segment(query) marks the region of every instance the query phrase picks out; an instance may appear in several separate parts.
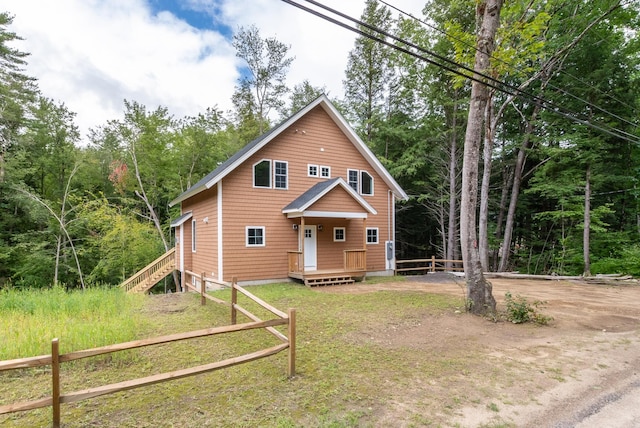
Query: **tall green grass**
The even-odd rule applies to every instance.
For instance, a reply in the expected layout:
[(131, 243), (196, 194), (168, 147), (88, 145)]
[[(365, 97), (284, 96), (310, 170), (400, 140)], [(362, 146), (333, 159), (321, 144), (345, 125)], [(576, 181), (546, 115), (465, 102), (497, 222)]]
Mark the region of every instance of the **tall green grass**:
[(8, 289), (0, 290), (0, 360), (20, 358), (51, 353), (51, 340), (57, 337), (60, 341), (60, 352), (64, 353), (132, 340), (136, 337), (136, 332), (141, 321), (139, 310), (143, 303), (143, 296), (126, 294), (121, 289), (91, 288), (81, 291), (66, 292), (61, 286), (48, 289), (30, 289), (24, 290)]

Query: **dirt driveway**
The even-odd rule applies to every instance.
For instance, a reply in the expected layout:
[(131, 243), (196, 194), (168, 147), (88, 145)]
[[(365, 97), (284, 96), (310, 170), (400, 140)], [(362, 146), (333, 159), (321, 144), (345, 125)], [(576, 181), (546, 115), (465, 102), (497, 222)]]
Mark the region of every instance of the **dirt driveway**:
[[(456, 392), (476, 397), (480, 389), (491, 402), (479, 399), (474, 404), (455, 409), (453, 417), (447, 417), (447, 426), (478, 427), (504, 426), (531, 427), (640, 427), (640, 285), (605, 286), (566, 281), (516, 280), (491, 278), (499, 310), (504, 308), (505, 292), (526, 297), (528, 301), (540, 300), (547, 302), (539, 311), (554, 318), (549, 326), (515, 325), (508, 322), (495, 322), (466, 314), (445, 314), (403, 329), (380, 329), (370, 333), (371, 339), (387, 346), (404, 346), (416, 349), (437, 347), (444, 353), (463, 352), (470, 342), (476, 344), (475, 349), (480, 349), (478, 367), (485, 371), (491, 366), (491, 373), (467, 373), (466, 391), (458, 386)], [(402, 282), (371, 284), (364, 283), (341, 287), (326, 287), (320, 291), (331, 293), (364, 293), (379, 290), (408, 290), (464, 296), (464, 280), (437, 273)], [(410, 393), (395, 398), (397, 406), (408, 406)], [(448, 388), (444, 384), (439, 390), (443, 400)]]

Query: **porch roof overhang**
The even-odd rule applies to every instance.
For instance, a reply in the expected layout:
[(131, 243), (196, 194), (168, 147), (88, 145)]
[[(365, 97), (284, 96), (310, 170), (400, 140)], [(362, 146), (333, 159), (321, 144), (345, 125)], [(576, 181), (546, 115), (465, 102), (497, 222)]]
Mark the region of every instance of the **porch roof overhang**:
[[(377, 214), (377, 211), (358, 194), (343, 178), (339, 177), (318, 183), (305, 192), (285, 207), (283, 208), (282, 213), (287, 215), (287, 218), (312, 217), (347, 218), (367, 218), (368, 214)], [(311, 210), (312, 206), (336, 187), (340, 187), (362, 207), (363, 211), (352, 211), (348, 212), (340, 211), (325, 211)]]
[(313, 217), (328, 218), (340, 218), (347, 219), (368, 218), (368, 213), (348, 212), (343, 212), (321, 211), (304, 211), (297, 213), (287, 213), (287, 218)]
[(170, 227), (178, 227), (180, 226), (192, 217), (192, 212), (190, 211), (184, 214), (183, 214), (171, 222)]

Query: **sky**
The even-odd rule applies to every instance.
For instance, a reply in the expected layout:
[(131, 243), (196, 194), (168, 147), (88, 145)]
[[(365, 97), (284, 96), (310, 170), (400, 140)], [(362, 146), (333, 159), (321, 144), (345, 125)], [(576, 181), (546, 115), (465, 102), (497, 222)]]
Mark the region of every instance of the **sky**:
[[(41, 93), (76, 113), (76, 122), (86, 143), (87, 130), (103, 125), (109, 120), (123, 118), (124, 100), (137, 101), (151, 110), (163, 105), (177, 118), (196, 115), (209, 107), (216, 107), (224, 111), (231, 110), (231, 98), (244, 63), (236, 57), (232, 42), (233, 33), (240, 27), (257, 26), (262, 38), (273, 37), (290, 46), (289, 55), (295, 57), (288, 74), (289, 88), (307, 79), (315, 87), (326, 87), (330, 97), (343, 98), (342, 82), (349, 52), (353, 47), (356, 34), (278, 0), (3, 0), (0, 9), (14, 16), (13, 24), (8, 29), (24, 39), (11, 45), (30, 54), (25, 73), (37, 79)], [(321, 0), (324, 4), (356, 18), (360, 17), (364, 8), (365, 0)], [(425, 0), (388, 0), (388, 4), (419, 17)]]

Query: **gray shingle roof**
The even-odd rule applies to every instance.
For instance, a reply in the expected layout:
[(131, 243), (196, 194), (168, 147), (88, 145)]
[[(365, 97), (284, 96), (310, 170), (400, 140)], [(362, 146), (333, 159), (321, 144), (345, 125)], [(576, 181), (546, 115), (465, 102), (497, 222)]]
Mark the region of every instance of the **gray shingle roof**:
[(298, 210), (302, 210), (309, 203), (315, 199), (325, 191), (329, 188), (333, 186), (340, 178), (335, 178), (322, 182), (318, 183), (313, 186), (304, 193), (283, 208), (283, 212)]

